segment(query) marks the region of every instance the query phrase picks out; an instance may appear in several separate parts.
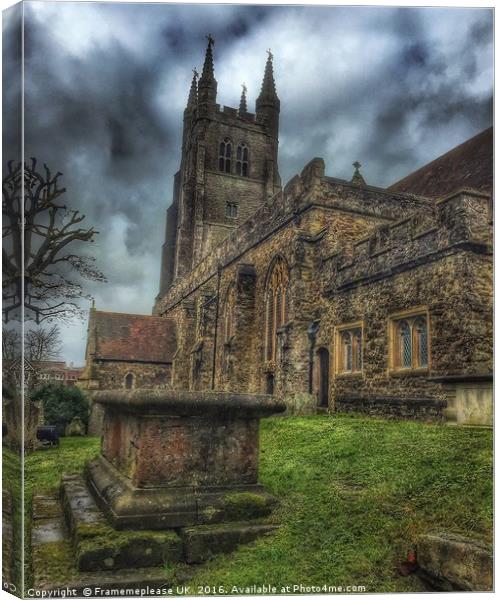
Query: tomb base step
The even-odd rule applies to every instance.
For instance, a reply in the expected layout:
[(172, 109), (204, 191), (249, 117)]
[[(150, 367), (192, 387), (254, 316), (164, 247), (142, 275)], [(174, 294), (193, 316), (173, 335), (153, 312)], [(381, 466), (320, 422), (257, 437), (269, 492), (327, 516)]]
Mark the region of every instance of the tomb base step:
[(181, 537), (183, 541), (184, 559), (189, 564), (204, 562), (214, 555), (222, 553), (228, 553), (236, 549), (239, 545), (249, 543), (260, 537), (273, 532), (279, 527), (276, 525), (260, 523), (241, 522), (243, 523), (234, 523), (200, 526), (184, 528), (180, 531)]
[(78, 570), (72, 537), (67, 526), (59, 498), (54, 495), (34, 495), (33, 502), (31, 541), (32, 555), (33, 588), (38, 593), (42, 592), (59, 594), (56, 590), (71, 589), (73, 597), (108, 597), (112, 589), (115, 596), (141, 595), (146, 596), (152, 595), (151, 590), (156, 590), (153, 595), (159, 595), (159, 590), (171, 587), (171, 577), (165, 565), (146, 568), (134, 568), (88, 572)]
[(129, 479), (124, 476), (110, 463), (102, 455), (86, 465), (86, 480), (88, 486), (109, 522), (116, 530), (139, 529), (161, 530), (199, 525), (251, 520), (265, 517), (271, 513), (276, 504), (274, 497), (267, 493), (261, 484), (236, 485), (228, 486), (133, 488)]
[(145, 568), (177, 563), (182, 557), (182, 541), (174, 530), (157, 531), (137, 530), (117, 531), (110, 526), (101, 510), (97, 505), (82, 476), (77, 474), (63, 476), (61, 486), (61, 500), (75, 555), (76, 565), (80, 571), (100, 571), (125, 569), (134, 565), (140, 568)]

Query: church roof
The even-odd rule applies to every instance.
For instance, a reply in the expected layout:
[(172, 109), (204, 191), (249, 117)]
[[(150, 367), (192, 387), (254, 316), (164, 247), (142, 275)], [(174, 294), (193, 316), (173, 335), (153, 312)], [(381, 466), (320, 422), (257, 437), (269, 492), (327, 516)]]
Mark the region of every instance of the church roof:
[(176, 349), (176, 332), (174, 323), (170, 319), (146, 315), (126, 314), (91, 310), (90, 335), (94, 337), (94, 355), (95, 359), (163, 363), (171, 363)]
[(388, 191), (412, 193), (433, 198), (444, 196), (460, 188), (467, 187), (476, 189), (491, 194), (493, 190), (493, 128), (489, 128), (473, 137), (388, 187)]

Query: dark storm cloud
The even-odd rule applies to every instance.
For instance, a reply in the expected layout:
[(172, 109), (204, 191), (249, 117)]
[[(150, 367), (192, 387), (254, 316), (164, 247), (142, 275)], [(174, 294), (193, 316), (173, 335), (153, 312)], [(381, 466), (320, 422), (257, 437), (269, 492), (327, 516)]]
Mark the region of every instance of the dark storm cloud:
[[(280, 170), (284, 183), (314, 156), (324, 156), (328, 174), (350, 178), (354, 159), (361, 160), (366, 181), (384, 187), (492, 123), (492, 11), (482, 10), (333, 7), (60, 3), (27, 3), (25, 20), (26, 152), (64, 173), (68, 204), (83, 211), (101, 233), (92, 250), (109, 279), (109, 284), (88, 286), (100, 309), (148, 313), (157, 290), (165, 211), (171, 200), (172, 176), (179, 167), (182, 119), (193, 67), (201, 68), (208, 31), (216, 38), (215, 66), (219, 103), (237, 106), (243, 80), (248, 86), (250, 111), (258, 94), (268, 46), (275, 54), (275, 75), (281, 101)], [(85, 333), (81, 325), (65, 331), (67, 358), (82, 362)], [(14, 52), (7, 52), (7, 69), (15, 70)], [(15, 35), (7, 35), (7, 47), (15, 47)], [(15, 102), (7, 102), (7, 111), (13, 113)]]
[(2, 144), (3, 156), (10, 160), (21, 161), (21, 120), (22, 64), (21, 60), (22, 52), (22, 6), (18, 4), (4, 11), (3, 16), (2, 57), (2, 104), (3, 124), (9, 123), (8, 127), (4, 126), (2, 137)]

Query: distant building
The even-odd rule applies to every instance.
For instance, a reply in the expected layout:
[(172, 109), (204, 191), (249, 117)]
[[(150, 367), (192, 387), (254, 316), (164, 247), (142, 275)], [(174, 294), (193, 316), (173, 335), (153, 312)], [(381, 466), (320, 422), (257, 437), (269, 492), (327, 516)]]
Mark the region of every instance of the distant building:
[(41, 383), (59, 383), (70, 387), (75, 386), (78, 378), (83, 373), (84, 367), (74, 367), (72, 362), (68, 367), (64, 361), (43, 361), (40, 365), (40, 370), (38, 378)]

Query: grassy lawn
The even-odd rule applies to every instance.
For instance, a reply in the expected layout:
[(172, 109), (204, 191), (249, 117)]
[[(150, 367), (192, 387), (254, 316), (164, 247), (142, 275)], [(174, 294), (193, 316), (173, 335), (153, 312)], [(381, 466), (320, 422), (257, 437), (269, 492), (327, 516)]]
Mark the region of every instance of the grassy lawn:
[[(396, 573), (397, 563), (404, 559), (418, 534), (436, 528), (492, 539), (492, 432), (486, 429), (425, 425), (417, 423), (346, 416), (325, 416), (303, 418), (274, 418), (262, 422), (260, 481), (281, 500), (276, 516), (283, 525), (276, 533), (237, 550), (230, 555), (216, 557), (199, 568), (191, 585), (242, 587), (266, 583), (279, 587), (289, 585), (364, 585), (367, 592), (418, 591), (422, 589), (414, 578), (403, 578)], [(26, 458), (26, 499), (30, 500), (33, 490), (56, 489), (62, 472), (79, 470), (85, 461), (98, 451), (100, 441), (90, 438), (62, 439), (60, 449), (37, 452)]]

